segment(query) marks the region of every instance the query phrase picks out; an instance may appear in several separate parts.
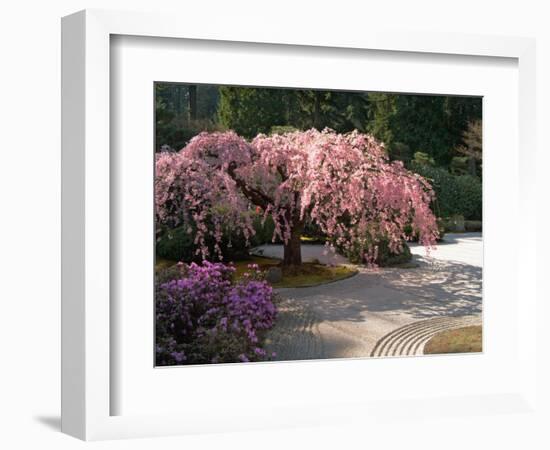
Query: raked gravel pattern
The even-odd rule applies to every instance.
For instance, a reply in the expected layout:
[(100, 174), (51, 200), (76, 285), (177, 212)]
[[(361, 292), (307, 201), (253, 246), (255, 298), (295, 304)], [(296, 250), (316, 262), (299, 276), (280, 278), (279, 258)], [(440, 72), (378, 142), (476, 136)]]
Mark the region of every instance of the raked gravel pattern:
[[(414, 257), (419, 267), (410, 269), (395, 268), (372, 270), (361, 268), (356, 276), (330, 284), (306, 288), (280, 289), (279, 316), (275, 327), (267, 334), (267, 350), (277, 353), (275, 359), (279, 361), (355, 357), (405, 356), (422, 354), (425, 343), (438, 331), (481, 323), (482, 304), (481, 287), (482, 240), (480, 235), (446, 235), (447, 241), (429, 256), (425, 255), (423, 249), (413, 248)], [(308, 246), (308, 255), (322, 254), (323, 247)]]
[(423, 350), (427, 342), (439, 332), (470, 326), (481, 325), (481, 316), (464, 316), (462, 317), (444, 317), (419, 321), (399, 328), (391, 332), (379, 340), (371, 353), (370, 357), (399, 356), (415, 356), (424, 354)]

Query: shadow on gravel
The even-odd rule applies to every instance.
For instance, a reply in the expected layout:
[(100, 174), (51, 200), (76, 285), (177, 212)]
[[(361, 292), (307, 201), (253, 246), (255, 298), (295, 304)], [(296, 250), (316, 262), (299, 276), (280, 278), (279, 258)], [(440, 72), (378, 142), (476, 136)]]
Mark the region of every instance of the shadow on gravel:
[[(441, 316), (459, 316), (480, 314), (482, 310), (482, 268), (464, 263), (433, 260), (429, 261), (424, 259), (422, 263), (422, 268), (415, 270), (395, 271), (387, 272), (383, 276), (387, 284), (392, 289), (404, 295), (401, 303), (405, 311), (411, 314), (416, 318), (431, 318)], [(391, 310), (391, 305), (377, 305), (377, 309), (368, 309), (372, 311), (382, 311)]]
[(365, 271), (352, 278), (328, 285), (299, 290), (293, 289), (285, 291), (283, 295), (305, 303), (316, 312), (315, 316), (322, 321), (341, 321), (364, 322), (366, 313), (383, 313), (389, 316), (393, 314), (406, 314), (415, 319), (422, 319), (446, 316), (460, 316), (478, 314), (482, 312), (482, 268), (462, 263), (421, 259), (421, 267), (414, 269), (382, 269), (378, 271)]

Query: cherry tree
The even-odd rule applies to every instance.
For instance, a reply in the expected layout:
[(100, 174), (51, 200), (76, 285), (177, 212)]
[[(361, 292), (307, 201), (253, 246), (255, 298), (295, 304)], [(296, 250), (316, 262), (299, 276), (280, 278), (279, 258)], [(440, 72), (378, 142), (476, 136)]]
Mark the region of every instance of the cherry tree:
[[(260, 210), (265, 218), (271, 216), (275, 224), (273, 239), (279, 238), (284, 244), (284, 265), (301, 265), (300, 239), (307, 221), (314, 223), (329, 237), (330, 244), (348, 251), (356, 250), (367, 263), (376, 261), (379, 240), (385, 239), (393, 253), (402, 251), (403, 241), (415, 235), (426, 248), (433, 246), (438, 236), (436, 220), (430, 209), (434, 194), (428, 182), (418, 175), (406, 170), (401, 162), (388, 160), (383, 145), (372, 136), (356, 132), (341, 135), (327, 129), (323, 131), (313, 130), (268, 136), (260, 134), (250, 142), (232, 132), (202, 133), (195, 137), (179, 153), (161, 153), (157, 155), (155, 185), (156, 214), (158, 222), (172, 226), (195, 222), (195, 242), (203, 258), (221, 256), (220, 243), (225, 229), (236, 230), (248, 240), (254, 233), (251, 211)], [(216, 255), (210, 255), (206, 243), (207, 233), (213, 233)]]

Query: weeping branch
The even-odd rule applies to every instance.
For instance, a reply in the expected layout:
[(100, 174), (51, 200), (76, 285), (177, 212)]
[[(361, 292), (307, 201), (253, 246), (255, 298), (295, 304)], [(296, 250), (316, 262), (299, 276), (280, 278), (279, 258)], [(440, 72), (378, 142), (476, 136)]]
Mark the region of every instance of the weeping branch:
[(265, 209), (271, 204), (273, 204), (273, 199), (261, 191), (257, 189), (253, 188), (249, 186), (235, 174), (235, 166), (231, 165), (228, 169), (228, 173), (230, 177), (234, 180), (237, 186), (241, 191), (252, 203)]

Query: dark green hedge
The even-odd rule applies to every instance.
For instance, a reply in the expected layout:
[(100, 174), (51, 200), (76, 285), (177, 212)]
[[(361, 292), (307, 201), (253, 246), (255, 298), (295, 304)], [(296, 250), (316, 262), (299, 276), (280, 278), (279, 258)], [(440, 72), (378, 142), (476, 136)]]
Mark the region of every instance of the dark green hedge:
[[(167, 230), (158, 238), (156, 245), (156, 255), (162, 258), (189, 263), (194, 261), (199, 262), (203, 256), (196, 254), (197, 247), (194, 243), (195, 233), (193, 232), (189, 233), (187, 225), (173, 229)], [(244, 238), (240, 233), (234, 232), (230, 234), (225, 234), (220, 245), (224, 261), (240, 260), (248, 258), (248, 249)], [(268, 217), (263, 225), (260, 217), (256, 216), (253, 223), (256, 232), (250, 243), (252, 247), (268, 243), (271, 243), (274, 229), (274, 224), (272, 219)], [(215, 258), (214, 245), (214, 239), (207, 239), (207, 245), (213, 260)]]
[(455, 181), (458, 187), (460, 193), (459, 198), (458, 205), (462, 215), (468, 220), (482, 220), (482, 184), (479, 178), (469, 175), (456, 176)]
[[(387, 239), (382, 239), (377, 243), (378, 247), (378, 254), (375, 263), (381, 267), (389, 267), (407, 263), (412, 260), (412, 255), (409, 247), (406, 242), (403, 242), (403, 251), (400, 253), (394, 253), (390, 251)], [(348, 251), (343, 251), (343, 252), (350, 262), (357, 264), (364, 263), (361, 260), (359, 249)]]
[(376, 262), (378, 266), (383, 267), (389, 267), (407, 263), (412, 260), (412, 255), (409, 246), (404, 241), (403, 246), (403, 251), (400, 253), (392, 253), (389, 248), (387, 241), (383, 241), (379, 243), (378, 257)]
[(465, 219), (472, 220), (481, 220), (482, 216), (482, 184), (480, 179), (476, 177), (468, 175), (455, 176), (450, 173), (444, 168), (412, 163), (410, 168), (415, 172), (426, 178), (431, 184), (436, 194), (436, 200), (433, 205), (434, 213), (440, 217), (447, 217), (455, 215), (463, 215)]

